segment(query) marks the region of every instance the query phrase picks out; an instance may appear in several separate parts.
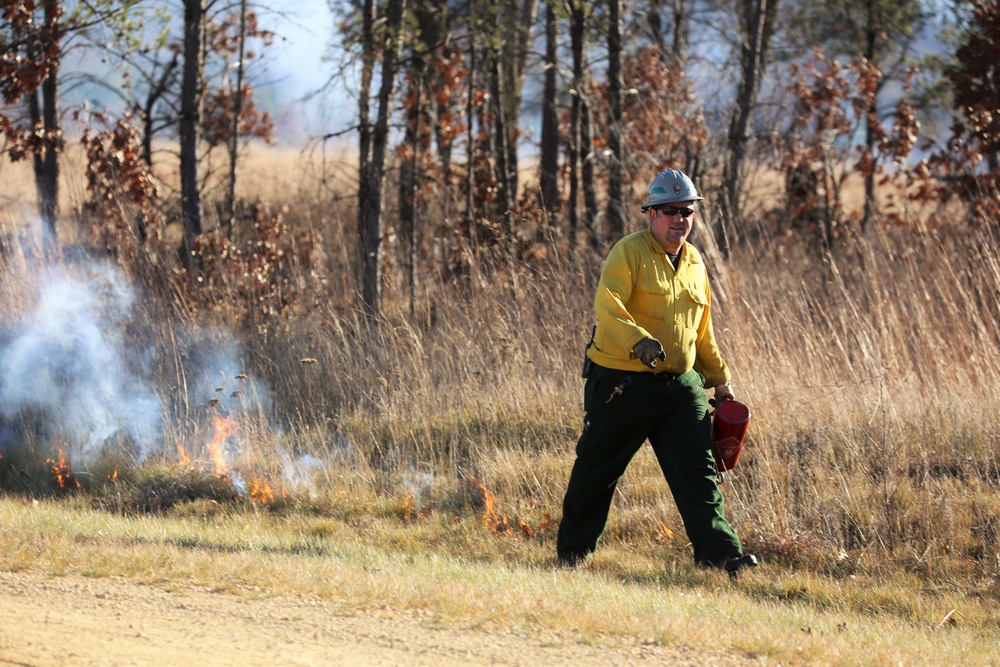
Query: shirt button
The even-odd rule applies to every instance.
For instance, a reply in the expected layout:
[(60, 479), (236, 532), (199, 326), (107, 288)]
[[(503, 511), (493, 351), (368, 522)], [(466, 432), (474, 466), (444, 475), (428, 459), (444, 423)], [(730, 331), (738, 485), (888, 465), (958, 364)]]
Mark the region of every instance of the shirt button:
[(674, 342), (671, 346), (675, 348), (678, 347), (678, 343)]

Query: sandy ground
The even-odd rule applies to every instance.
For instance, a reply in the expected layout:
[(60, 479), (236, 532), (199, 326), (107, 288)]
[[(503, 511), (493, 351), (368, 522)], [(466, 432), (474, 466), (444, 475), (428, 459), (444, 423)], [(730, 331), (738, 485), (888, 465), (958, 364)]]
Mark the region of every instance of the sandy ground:
[(705, 665), (723, 667), (764, 663), (739, 654), (707, 653), (687, 647), (646, 645), (613, 638), (587, 644), (554, 633), (548, 636), (516, 634), (498, 630), (447, 627), (430, 615), (386, 609), (366, 611), (351, 610), (327, 601), (242, 597), (195, 588), (162, 589), (119, 579), (70, 577), (48, 578), (37, 574), (0, 572), (0, 666), (193, 665), (349, 665), (356, 666), (391, 665), (444, 667), (463, 665)]

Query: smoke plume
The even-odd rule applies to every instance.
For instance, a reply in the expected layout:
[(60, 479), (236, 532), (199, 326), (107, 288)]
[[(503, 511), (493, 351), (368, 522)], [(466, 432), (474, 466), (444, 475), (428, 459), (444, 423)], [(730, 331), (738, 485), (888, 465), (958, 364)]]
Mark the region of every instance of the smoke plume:
[(127, 434), (142, 460), (161, 435), (162, 404), (143, 375), (142, 361), (148, 354), (126, 348), (121, 332), (134, 304), (134, 292), (116, 272), (109, 268), (91, 266), (83, 273), (75, 276), (63, 271), (50, 270), (42, 282), (36, 306), (0, 344), (0, 415), (7, 424), (26, 413), (41, 421), (45, 431), (38, 436), (55, 438), (82, 462), (90, 462), (111, 436)]

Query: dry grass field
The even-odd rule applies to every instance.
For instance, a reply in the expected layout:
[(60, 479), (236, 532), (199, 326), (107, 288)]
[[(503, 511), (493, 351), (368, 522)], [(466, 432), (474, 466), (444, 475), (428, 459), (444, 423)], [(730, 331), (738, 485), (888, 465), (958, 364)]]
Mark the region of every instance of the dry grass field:
[[(371, 327), (354, 303), (352, 208), (333, 194), (351, 186), (342, 158), (310, 151), (257, 155), (241, 186), (282, 214), (290, 229), (315, 231), (323, 242), (282, 265), (280, 296), (252, 288), (253, 275), (217, 274), (196, 291), (183, 287), (164, 267), (161, 280), (140, 279), (66, 249), (59, 260), (42, 264), (25, 231), (31, 188), (15, 195), (11, 165), (0, 166), (6, 197), (0, 204), (0, 232), (9, 240), (0, 267), (3, 333), (0, 339), (0, 517), (0, 570), (27, 578), (0, 588), (0, 597), (15, 598), (18, 586), (34, 586), (45, 605), (57, 598), (39, 579), (93, 582), (127, 598), (134, 583), (167, 591), (208, 616), (212, 602), (192, 591), (213, 590), (228, 615), (234, 600), (268, 614), (296, 617), (321, 638), (318, 618), (297, 605), (316, 605), (331, 616), (402, 618), (413, 633), (449, 630), (454, 643), (482, 641), (469, 655), (487, 662), (718, 664), (1000, 664), (997, 606), (1000, 590), (1000, 414), (992, 404), (1000, 380), (1000, 251), (997, 224), (974, 230), (957, 218), (927, 220), (909, 229), (877, 227), (842, 239), (834, 256), (822, 256), (796, 236), (755, 235), (723, 262), (705, 232), (695, 239), (711, 259), (716, 330), (734, 374), (735, 393), (754, 413), (746, 451), (723, 485), (729, 515), (747, 547), (764, 565), (736, 582), (694, 566), (683, 529), (651, 452), (643, 450), (622, 480), (601, 547), (586, 570), (557, 571), (553, 550), (561, 500), (582, 415), (581, 355), (589, 330), (598, 259), (571, 262), (558, 255), (520, 267), (516, 301), (502, 272), (450, 273), (440, 269), (441, 240), (424, 239), (423, 271), (412, 306), (399, 267), (387, 274), (385, 318)], [(424, 665), (413, 654), (378, 653), (381, 643), (360, 643), (356, 654)], [(352, 641), (332, 627), (329, 643), (313, 638), (304, 653)], [(0, 634), (0, 660), (16, 661), (13, 634)], [(458, 653), (413, 640), (446, 664)], [(64, 210), (72, 210), (81, 193), (68, 184)], [(270, 664), (299, 664), (293, 648)], [(497, 634), (522, 638), (523, 644), (498, 643)]]

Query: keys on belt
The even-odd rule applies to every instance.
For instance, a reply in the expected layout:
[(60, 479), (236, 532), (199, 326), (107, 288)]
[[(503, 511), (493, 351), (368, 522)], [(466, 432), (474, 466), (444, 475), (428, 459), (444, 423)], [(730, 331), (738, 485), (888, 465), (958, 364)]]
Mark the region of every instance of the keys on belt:
[(610, 403), (615, 397), (622, 394), (624, 390), (630, 385), (632, 380), (631, 376), (625, 376), (622, 380), (613, 390), (609, 398), (605, 403)]
[[(610, 403), (615, 397), (621, 395), (625, 389), (629, 387), (632, 381), (632, 375), (624, 377), (621, 381), (612, 391), (606, 403)], [(642, 373), (639, 375), (644, 378), (651, 376), (660, 381), (671, 382), (679, 377), (681, 373)]]

